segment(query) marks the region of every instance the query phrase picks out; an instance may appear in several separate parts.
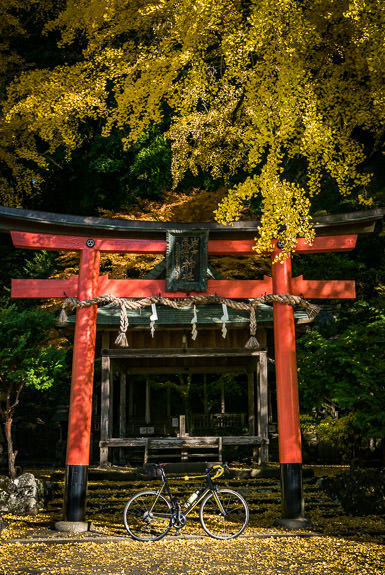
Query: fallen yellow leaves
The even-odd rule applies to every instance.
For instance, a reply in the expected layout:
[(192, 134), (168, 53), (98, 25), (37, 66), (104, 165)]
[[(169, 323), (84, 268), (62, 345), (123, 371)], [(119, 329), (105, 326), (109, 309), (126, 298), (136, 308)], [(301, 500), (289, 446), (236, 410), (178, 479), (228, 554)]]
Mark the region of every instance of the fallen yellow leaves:
[(236, 540), (223, 542), (205, 538), (192, 540), (183, 538), (167, 539), (152, 544), (144, 544), (129, 540), (118, 542), (68, 542), (60, 544), (36, 543), (5, 543), (0, 550), (1, 567), (0, 572), (6, 575), (38, 574), (71, 575), (102, 574), (157, 575), (206, 573), (212, 575), (222, 573), (250, 575), (255, 573), (264, 575), (294, 573), (298, 575), (332, 575), (356, 573), (374, 575), (383, 573), (385, 568), (385, 549), (380, 545), (366, 542), (362, 543), (329, 537), (294, 537), (266, 538), (242, 537)]
[[(4, 516), (5, 527), (0, 540), (0, 575), (116, 575), (167, 575), (176, 574), (197, 575), (236, 574), (249, 575), (343, 575), (347, 574), (382, 575), (385, 571), (385, 522), (382, 516), (358, 517), (347, 517), (340, 506), (326, 496), (313, 479), (304, 485), (307, 514), (313, 519), (313, 530), (287, 531), (273, 527), (275, 521), (281, 514), (279, 481), (275, 479), (231, 479), (220, 482), (222, 487), (228, 486), (242, 493), (250, 505), (250, 522), (243, 537), (225, 542), (205, 537), (195, 512), (177, 539), (173, 528), (165, 539), (154, 543), (142, 543), (131, 540), (123, 527), (122, 512), (125, 502), (135, 492), (148, 486), (153, 488), (158, 482), (145, 479), (138, 481), (125, 481), (122, 473), (122, 480), (111, 481), (104, 476), (102, 480), (90, 480), (87, 519), (92, 522), (93, 531), (81, 534), (59, 533), (53, 530), (54, 521), (61, 518), (62, 485), (56, 486), (57, 499), (52, 501), (47, 510), (34, 517)], [(171, 481), (183, 502), (186, 490), (191, 493), (191, 482), (187, 487), (183, 477), (174, 476)]]

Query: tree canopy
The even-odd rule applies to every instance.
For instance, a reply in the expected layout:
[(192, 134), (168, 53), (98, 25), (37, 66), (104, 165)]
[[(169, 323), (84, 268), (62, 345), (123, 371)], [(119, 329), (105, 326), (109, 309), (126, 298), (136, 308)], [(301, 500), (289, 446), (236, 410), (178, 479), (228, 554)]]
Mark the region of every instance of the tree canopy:
[[(20, 204), (25, 196), (36, 192), (50, 170), (63, 165), (81, 146), (95, 138), (118, 135), (127, 149), (159, 125), (162, 133), (170, 143), (172, 154), (171, 172), (175, 187), (188, 175), (207, 174), (227, 185), (229, 192), (216, 211), (217, 220), (228, 223), (239, 218), (244, 205), (252, 199), (262, 218), (257, 250), (270, 249), (272, 238), (284, 240), (286, 256), (299, 235), (311, 241), (313, 234), (310, 213), (312, 197), (333, 186), (343, 195), (352, 194), (369, 205), (370, 178), (368, 159), (382, 151), (385, 117), (385, 56), (384, 37), (385, 9), (382, 0), (200, 0), (192, 3), (185, 0), (82, 0), (54, 3), (46, 0), (42, 42), (52, 51), (51, 66), (41, 56), (20, 66), (12, 81), (6, 82), (1, 125), (0, 159), (5, 171), (2, 181), (2, 202)], [(36, 16), (38, 2), (29, 1), (24, 9), (34, 15), (31, 34), (36, 34), (41, 22)], [(21, 6), (14, 0), (7, 10), (19, 23)]]

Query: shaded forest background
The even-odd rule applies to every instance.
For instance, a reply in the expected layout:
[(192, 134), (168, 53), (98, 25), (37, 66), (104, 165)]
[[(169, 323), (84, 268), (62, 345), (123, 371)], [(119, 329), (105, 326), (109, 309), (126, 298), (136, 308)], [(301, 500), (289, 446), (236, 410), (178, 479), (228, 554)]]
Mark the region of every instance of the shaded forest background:
[[(171, 221), (214, 221), (214, 210), (227, 193), (245, 177), (246, 169), (243, 165), (232, 173), (216, 173), (201, 166), (186, 170), (175, 186), (172, 176), (172, 143), (166, 135), (172, 124), (174, 111), (165, 103), (159, 121), (151, 121), (127, 149), (122, 140), (126, 135), (126, 127), (114, 125), (108, 133), (103, 132), (104, 118), (90, 113), (75, 124), (80, 138), (69, 154), (64, 145), (49, 146), (39, 133), (33, 134), (35, 150), (45, 160), (44, 164), (25, 153), (31, 131), (27, 118), (20, 114), (17, 136), (2, 126), (0, 148), (2, 204), (60, 213)], [(371, 453), (379, 461), (385, 454), (385, 263), (383, 226), (380, 222), (371, 237), (360, 238), (353, 253), (294, 257), (294, 274), (311, 279), (355, 279), (358, 299), (349, 302), (331, 301), (324, 307), (312, 329), (298, 340), (298, 362), (303, 431), (305, 436), (334, 444), (343, 461)], [(56, 302), (10, 301), (10, 281), (12, 277), (65, 277), (77, 269), (76, 257), (51, 253), (34, 253), (13, 249), (10, 238), (3, 234), (0, 238), (2, 270), (0, 282), (0, 322), (1, 336), (0, 401), (3, 420), (13, 403), (23, 425), (44, 426), (44, 411), (59, 403), (66, 403), (70, 374), (71, 345), (55, 331)], [(60, 14), (65, 2), (22, 2), (0, 2), (2, 42), (0, 98), (5, 113), (22, 98), (16, 84), (34, 71), (56, 69), (81, 62), (87, 43), (86, 34), (79, 33), (70, 43), (61, 42), (61, 30), (49, 24)], [(359, 166), (362, 172), (373, 175), (365, 188), (353, 187), (350, 194), (341, 195), (335, 182), (329, 176), (322, 178), (321, 193), (310, 198), (310, 214), (329, 214), (362, 210), (362, 194), (369, 207), (383, 207), (385, 194), (384, 123), (376, 135), (364, 126), (355, 128), (349, 136), (367, 151)], [(102, 259), (103, 271), (113, 277), (143, 277), (157, 262), (157, 258), (111, 255)], [(218, 259), (214, 264), (226, 278), (260, 277), (268, 268), (265, 258), (257, 255), (244, 261), (233, 258)], [(240, 218), (259, 220), (263, 213), (262, 199), (254, 195), (243, 202)], [(292, 158), (284, 169), (300, 180), (306, 167), (302, 158)], [(35, 312), (50, 318), (43, 333), (26, 332), (36, 319), (30, 316)], [(49, 350), (52, 357), (39, 363), (36, 350)], [(22, 160), (15, 169), (8, 157), (13, 153)], [(23, 155), (17, 143), (12, 150), (12, 137), (24, 142)], [(30, 358), (24, 366), (11, 360), (18, 357)], [(114, 107), (112, 91), (107, 106)], [(117, 46), (128, 39), (116, 37)], [(16, 407), (24, 387), (20, 406)]]

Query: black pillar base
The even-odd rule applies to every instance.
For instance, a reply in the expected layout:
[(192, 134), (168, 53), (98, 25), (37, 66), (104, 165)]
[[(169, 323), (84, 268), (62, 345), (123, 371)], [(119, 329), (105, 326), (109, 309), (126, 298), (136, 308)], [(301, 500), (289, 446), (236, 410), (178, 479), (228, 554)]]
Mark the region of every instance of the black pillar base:
[(282, 517), (285, 519), (297, 519), (303, 517), (304, 509), (304, 504), (302, 482), (302, 463), (287, 463), (285, 464), (281, 464), (281, 483), (282, 505)]
[(87, 486), (88, 470), (88, 465), (67, 465), (65, 479), (64, 502), (64, 521), (73, 522), (85, 522)]

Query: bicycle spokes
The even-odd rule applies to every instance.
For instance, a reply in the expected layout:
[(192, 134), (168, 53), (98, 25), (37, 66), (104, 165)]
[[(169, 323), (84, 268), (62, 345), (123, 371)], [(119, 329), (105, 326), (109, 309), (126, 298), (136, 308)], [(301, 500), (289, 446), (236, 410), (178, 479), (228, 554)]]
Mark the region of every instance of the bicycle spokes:
[(124, 522), (127, 530), (135, 539), (144, 540), (155, 540), (164, 536), (170, 528), (171, 524), (171, 515), (170, 506), (167, 500), (161, 495), (154, 492), (149, 491), (139, 493), (130, 499), (125, 508), (124, 513)]
[(248, 522), (249, 514), (248, 508), (246, 503), (242, 496), (236, 492), (224, 489), (208, 495), (203, 502), (200, 511), (200, 520), (203, 528), (210, 536), (220, 539), (228, 539), (236, 537), (244, 530)]

